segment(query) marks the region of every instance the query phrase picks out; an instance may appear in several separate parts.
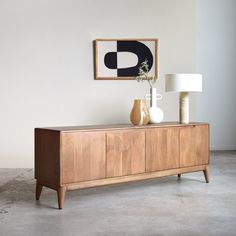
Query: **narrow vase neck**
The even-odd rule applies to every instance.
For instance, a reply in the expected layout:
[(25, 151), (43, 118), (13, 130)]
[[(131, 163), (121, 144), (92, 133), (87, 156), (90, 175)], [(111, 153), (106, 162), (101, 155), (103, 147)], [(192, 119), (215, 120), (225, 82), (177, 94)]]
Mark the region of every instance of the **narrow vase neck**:
[(156, 107), (157, 106), (156, 99), (156, 88), (150, 88), (150, 96), (151, 94), (150, 105), (152, 107)]

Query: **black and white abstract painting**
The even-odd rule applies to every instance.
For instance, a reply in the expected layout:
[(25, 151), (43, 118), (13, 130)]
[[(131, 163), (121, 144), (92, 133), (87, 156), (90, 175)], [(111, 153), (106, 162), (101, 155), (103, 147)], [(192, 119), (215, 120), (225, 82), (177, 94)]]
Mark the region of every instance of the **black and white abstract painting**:
[(95, 79), (115, 79), (119, 80), (126, 79), (134, 79), (138, 74), (141, 63), (147, 60), (149, 65), (149, 70), (148, 75), (157, 77), (158, 73), (157, 63), (158, 47), (158, 39), (124, 39), (120, 40), (110, 39), (96, 39), (95, 42)]

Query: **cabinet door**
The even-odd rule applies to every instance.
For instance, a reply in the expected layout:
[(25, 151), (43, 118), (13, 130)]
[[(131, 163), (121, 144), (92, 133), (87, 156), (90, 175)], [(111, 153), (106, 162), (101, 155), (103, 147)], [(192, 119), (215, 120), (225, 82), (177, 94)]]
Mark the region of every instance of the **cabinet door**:
[(63, 133), (61, 135), (62, 157), (62, 165), (61, 169), (62, 173), (62, 183), (71, 183), (75, 182), (91, 180), (105, 178), (105, 132), (98, 132), (85, 132)]
[(208, 164), (209, 160), (209, 134), (208, 125), (199, 125), (197, 126), (187, 126), (180, 129), (180, 166), (183, 167)]
[(147, 129), (146, 132), (146, 172), (164, 170), (176, 168), (179, 168), (179, 128), (177, 127), (172, 127), (168, 128), (161, 128)]
[(107, 177), (111, 177), (141, 173), (145, 172), (145, 130), (138, 131), (128, 130), (122, 131), (115, 131), (107, 132), (107, 144), (106, 149), (107, 147)]

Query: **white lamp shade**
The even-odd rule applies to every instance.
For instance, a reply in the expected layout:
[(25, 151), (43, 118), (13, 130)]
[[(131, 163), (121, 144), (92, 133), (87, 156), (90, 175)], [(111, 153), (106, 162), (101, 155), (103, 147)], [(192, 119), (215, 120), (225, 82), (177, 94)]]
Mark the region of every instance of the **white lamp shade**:
[(165, 77), (165, 84), (166, 92), (201, 92), (202, 90), (202, 75), (200, 74), (166, 74)]

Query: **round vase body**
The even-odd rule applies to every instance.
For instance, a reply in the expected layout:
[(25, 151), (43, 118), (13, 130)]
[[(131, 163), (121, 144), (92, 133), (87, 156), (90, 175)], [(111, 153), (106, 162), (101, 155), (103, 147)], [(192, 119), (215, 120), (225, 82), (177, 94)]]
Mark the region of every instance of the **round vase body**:
[(163, 121), (164, 116), (163, 112), (160, 108), (156, 107), (150, 107), (149, 109), (150, 123), (159, 123)]
[(142, 99), (135, 99), (134, 102), (132, 110), (130, 114), (130, 120), (133, 125), (144, 125), (148, 124), (149, 120), (149, 115), (147, 107), (145, 102), (142, 101)]

